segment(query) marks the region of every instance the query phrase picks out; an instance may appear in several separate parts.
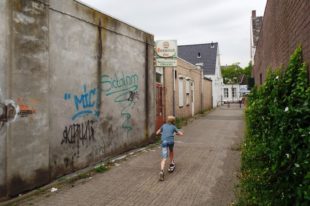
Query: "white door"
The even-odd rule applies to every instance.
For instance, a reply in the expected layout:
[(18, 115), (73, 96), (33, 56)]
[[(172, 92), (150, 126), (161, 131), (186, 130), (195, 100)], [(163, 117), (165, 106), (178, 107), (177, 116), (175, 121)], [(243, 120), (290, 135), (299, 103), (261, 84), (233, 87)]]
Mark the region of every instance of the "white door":
[(192, 109), (192, 116), (194, 116), (195, 112), (195, 95), (194, 90), (195, 92), (194, 86), (195, 88), (194, 81), (192, 81), (191, 86), (192, 93), (191, 91), (192, 99), (192, 103), (191, 101)]

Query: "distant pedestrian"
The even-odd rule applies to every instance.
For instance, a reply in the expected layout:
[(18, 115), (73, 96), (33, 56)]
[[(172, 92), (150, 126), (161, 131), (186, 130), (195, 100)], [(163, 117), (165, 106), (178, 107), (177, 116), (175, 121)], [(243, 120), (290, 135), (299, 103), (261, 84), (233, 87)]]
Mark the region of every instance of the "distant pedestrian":
[(245, 103), (246, 99), (244, 95), (242, 98), (242, 104), (245, 105), (246, 101)]
[(162, 158), (160, 168), (161, 168), (160, 173), (160, 181), (164, 181), (164, 171), (165, 163), (169, 155), (170, 162), (169, 169), (168, 167), (168, 172), (173, 172), (175, 168), (174, 155), (173, 148), (174, 150), (174, 135), (183, 135), (183, 131), (182, 133), (174, 124), (175, 124), (175, 117), (173, 116), (168, 116), (167, 119), (167, 123), (163, 124), (160, 129), (156, 132), (157, 135), (161, 134), (161, 148), (162, 146), (161, 154)]

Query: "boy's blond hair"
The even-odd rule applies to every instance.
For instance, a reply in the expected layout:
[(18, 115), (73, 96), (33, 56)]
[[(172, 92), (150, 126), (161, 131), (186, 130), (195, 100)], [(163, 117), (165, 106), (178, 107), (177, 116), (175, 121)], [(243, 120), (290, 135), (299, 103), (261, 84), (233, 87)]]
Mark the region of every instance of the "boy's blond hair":
[(168, 116), (167, 119), (167, 123), (174, 124), (176, 119), (175, 118), (174, 116)]

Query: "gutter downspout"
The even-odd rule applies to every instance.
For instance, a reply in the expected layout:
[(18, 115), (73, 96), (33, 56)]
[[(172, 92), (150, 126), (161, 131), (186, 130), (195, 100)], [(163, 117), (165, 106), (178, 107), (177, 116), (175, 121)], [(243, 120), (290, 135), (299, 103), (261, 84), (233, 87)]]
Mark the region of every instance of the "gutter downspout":
[(172, 70), (173, 74), (172, 77), (173, 75), (173, 116), (177, 115), (176, 114), (176, 113), (175, 109), (176, 111), (175, 106), (175, 77), (176, 79), (175, 72), (175, 67), (174, 66)]
[(145, 72), (144, 70), (145, 76), (145, 99), (144, 103), (145, 109), (145, 136), (146, 140), (148, 138), (150, 134), (149, 133), (149, 95), (150, 97), (149, 92), (149, 46), (146, 41), (145, 46)]
[(201, 70), (201, 111), (202, 113), (204, 108), (203, 107), (203, 96), (204, 98), (203, 91), (203, 79), (204, 81), (203, 74), (203, 70)]

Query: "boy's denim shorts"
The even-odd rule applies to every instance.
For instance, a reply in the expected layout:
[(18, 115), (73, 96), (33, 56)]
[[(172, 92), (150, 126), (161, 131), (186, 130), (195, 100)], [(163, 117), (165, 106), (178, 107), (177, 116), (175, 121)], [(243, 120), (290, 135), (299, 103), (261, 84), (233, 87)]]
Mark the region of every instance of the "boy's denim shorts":
[(169, 151), (173, 152), (174, 144), (174, 142), (163, 141), (162, 144), (162, 149), (161, 154), (162, 158), (167, 159), (169, 155)]

